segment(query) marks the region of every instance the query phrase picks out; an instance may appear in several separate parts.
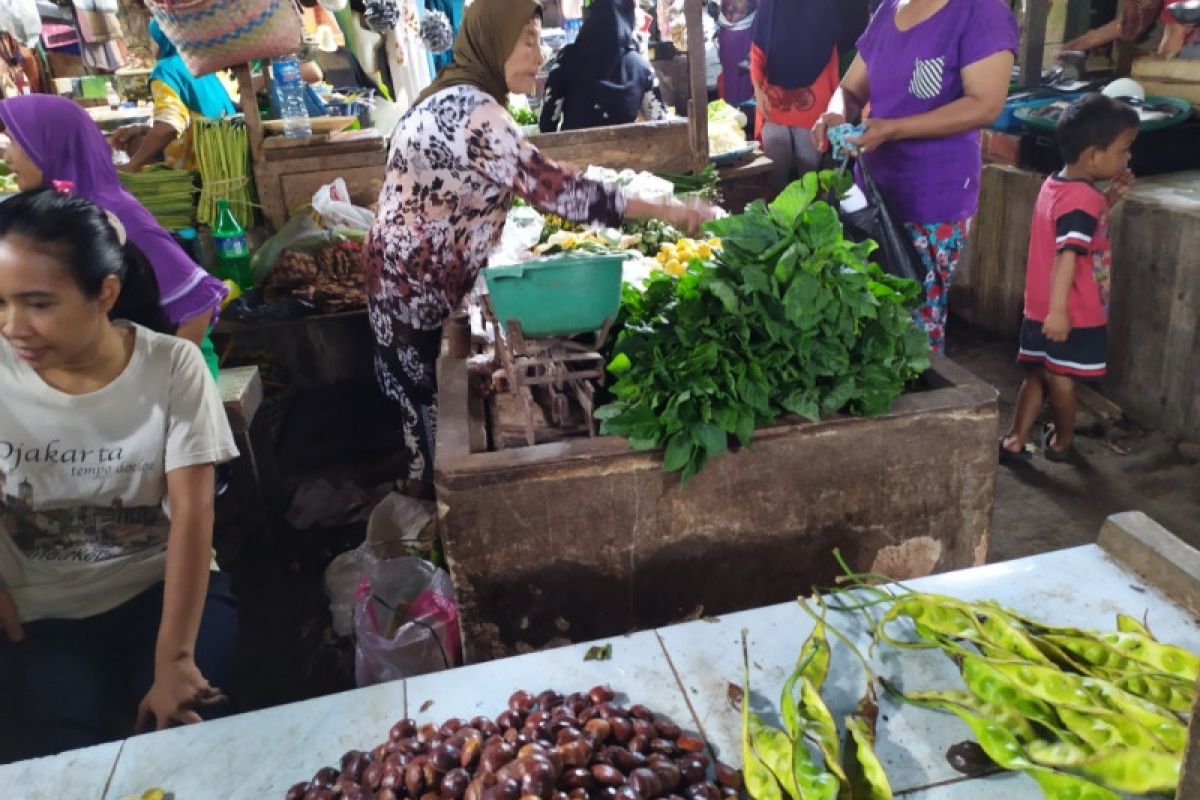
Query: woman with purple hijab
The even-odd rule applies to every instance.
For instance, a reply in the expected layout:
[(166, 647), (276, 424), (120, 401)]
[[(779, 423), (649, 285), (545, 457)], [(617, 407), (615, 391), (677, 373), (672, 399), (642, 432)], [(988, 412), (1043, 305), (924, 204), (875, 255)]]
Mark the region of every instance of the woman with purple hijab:
[(753, 27), (757, 6), (757, 0), (722, 0), (718, 20), (717, 43), (722, 66), (721, 81), (722, 98), (730, 105), (740, 106), (754, 99), (754, 88), (750, 73), (749, 58), (754, 35)]
[(11, 143), (4, 156), (23, 191), (60, 182), (67, 184), (72, 194), (89, 200), (118, 217), (126, 231), (129, 241), (136, 245), (152, 265), (160, 288), (163, 308), (171, 322), (177, 326), (176, 335), (200, 344), (211, 371), (216, 375), (216, 358), (207, 334), (228, 291), (224, 285), (195, 263), (121, 183), (112, 160), (112, 152), (101, 130), (82, 107), (64, 97), (38, 94), (0, 100), (0, 122)]

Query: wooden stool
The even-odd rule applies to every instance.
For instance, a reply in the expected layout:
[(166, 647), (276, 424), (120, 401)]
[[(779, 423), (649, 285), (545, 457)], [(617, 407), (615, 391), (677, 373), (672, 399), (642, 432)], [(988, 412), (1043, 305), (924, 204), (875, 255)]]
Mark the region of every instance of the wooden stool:
[(223, 404), (241, 457), (234, 462), (232, 483), (246, 509), (266, 533), (274, 530), (278, 509), (277, 504), (279, 480), (273, 449), (268, 441), (264, 447), (256, 447), (255, 437), (252, 433), (253, 421), (263, 401), (263, 385), (257, 365), (222, 369), (217, 382)]

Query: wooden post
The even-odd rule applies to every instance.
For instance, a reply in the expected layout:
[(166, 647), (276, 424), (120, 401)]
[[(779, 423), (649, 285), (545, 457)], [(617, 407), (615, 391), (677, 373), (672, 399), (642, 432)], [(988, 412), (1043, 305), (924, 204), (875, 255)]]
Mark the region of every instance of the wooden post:
[(1044, 55), (1046, 32), (1050, 7), (1050, 0), (1025, 0), (1025, 6), (1020, 53), (1020, 84), (1027, 88), (1040, 84)]
[(688, 111), (689, 127), (691, 135), (692, 167), (694, 171), (701, 171), (708, 163), (707, 86), (703, 17), (704, 11), (703, 0), (686, 0), (684, 9), (686, 25), (690, 97)]
[(265, 136), (262, 121), (257, 102), (257, 94), (254, 88), (249, 64), (241, 64), (232, 69), (237, 80), (243, 113), (246, 121), (252, 160), (258, 162), (263, 160), (263, 143)]

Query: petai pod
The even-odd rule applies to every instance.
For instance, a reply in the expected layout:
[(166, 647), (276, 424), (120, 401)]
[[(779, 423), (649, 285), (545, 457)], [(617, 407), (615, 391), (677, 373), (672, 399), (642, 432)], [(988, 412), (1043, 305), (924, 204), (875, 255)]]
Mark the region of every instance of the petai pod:
[(1042, 768), (1033, 768), (1026, 771), (1039, 785), (1047, 800), (1121, 800), (1118, 795), (1106, 788), (1078, 776)]
[(1116, 614), (1116, 626), (1118, 631), (1125, 633), (1132, 633), (1141, 635), (1148, 639), (1157, 641), (1150, 630), (1148, 625), (1128, 615), (1121, 613)]
[(743, 776), (746, 789), (751, 798), (755, 800), (782, 800), (782, 792), (778, 782), (772, 773), (754, 752), (751, 735), (750, 689), (749, 684), (749, 663), (746, 639), (746, 631), (742, 631), (742, 640), (744, 661), (743, 692), (741, 701)]
[(1153, 793), (1171, 793), (1178, 787), (1182, 766), (1180, 757), (1161, 753), (1130, 749), (1116, 749), (1099, 753), (1078, 767), (1081, 772), (1118, 791), (1138, 794)]
[(1099, 751), (1115, 748), (1129, 748), (1162, 751), (1162, 746), (1155, 737), (1135, 722), (1114, 712), (1098, 709), (1086, 713), (1064, 706), (1058, 712), (1066, 727), (1092, 748)]
[(953, 691), (936, 691), (912, 692), (902, 696), (906, 702), (930, 709), (955, 713), (956, 709), (961, 708), (993, 721), (1008, 729), (1021, 743), (1029, 742), (1037, 739), (1037, 733), (1027, 718), (1013, 707), (999, 704), (989, 703), (969, 692)]
[(963, 678), (969, 688), (981, 701), (993, 705), (1010, 707), (1027, 718), (1052, 730), (1062, 729), (1062, 724), (1049, 704), (1024, 689), (1012, 678), (1000, 670), (991, 662), (981, 657), (970, 656), (963, 659)]
[[(766, 724), (756, 715), (750, 712), (748, 725), (750, 745), (758, 759), (771, 773), (787, 795), (798, 800), (805, 797), (800, 793), (793, 767), (793, 743), (786, 733)], [(743, 697), (743, 703), (748, 703), (748, 697)]]
[(1100, 637), (1106, 644), (1128, 658), (1142, 663), (1161, 671), (1195, 683), (1200, 676), (1200, 657), (1178, 646), (1158, 642), (1151, 638), (1134, 633), (1116, 632), (1104, 634)]

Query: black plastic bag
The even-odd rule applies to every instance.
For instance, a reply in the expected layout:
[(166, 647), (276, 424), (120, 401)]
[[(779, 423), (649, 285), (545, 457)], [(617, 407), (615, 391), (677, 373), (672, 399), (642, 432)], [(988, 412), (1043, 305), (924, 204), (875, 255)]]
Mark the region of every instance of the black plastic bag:
[(317, 313), (318, 309), (314, 304), (300, 298), (290, 298), (269, 302), (265, 301), (260, 288), (255, 288), (245, 292), (222, 311), (222, 317), (239, 322), (254, 322), (274, 320), (286, 320), (297, 319)]
[(841, 198), (836, 204), (845, 229), (845, 236), (854, 241), (873, 239), (880, 247), (872, 257), (885, 271), (894, 276), (911, 279), (923, 285), (926, 270), (910, 235), (903, 224), (891, 209), (886, 198), (871, 176), (864, 161), (860, 158), (858, 162), (858, 168), (861, 179), (860, 187), (868, 204), (859, 210), (847, 211), (843, 209)]

